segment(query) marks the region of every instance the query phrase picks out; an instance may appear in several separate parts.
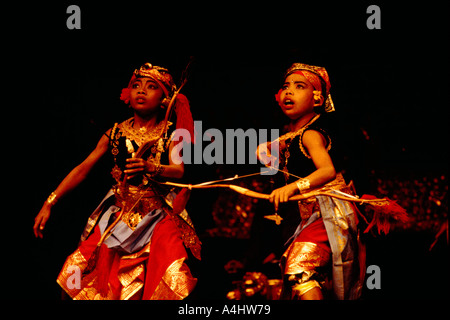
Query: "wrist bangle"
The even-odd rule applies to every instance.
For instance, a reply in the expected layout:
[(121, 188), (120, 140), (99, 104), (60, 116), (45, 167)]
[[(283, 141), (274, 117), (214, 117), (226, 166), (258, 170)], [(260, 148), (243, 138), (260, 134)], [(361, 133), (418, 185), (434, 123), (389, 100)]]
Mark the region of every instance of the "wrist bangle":
[(152, 177), (160, 175), (164, 170), (164, 169), (160, 163), (157, 163), (156, 166), (155, 171), (149, 174), (150, 177)]
[(53, 205), (56, 204), (57, 200), (57, 194), (54, 192), (52, 192), (49, 196), (46, 201), (49, 205)]
[(307, 179), (301, 179), (297, 181), (296, 182), (297, 188), (298, 188), (300, 193), (301, 193), (309, 189), (310, 189), (310, 181)]
[(163, 173), (165, 168), (159, 163), (158, 163), (155, 173), (155, 175), (159, 175)]

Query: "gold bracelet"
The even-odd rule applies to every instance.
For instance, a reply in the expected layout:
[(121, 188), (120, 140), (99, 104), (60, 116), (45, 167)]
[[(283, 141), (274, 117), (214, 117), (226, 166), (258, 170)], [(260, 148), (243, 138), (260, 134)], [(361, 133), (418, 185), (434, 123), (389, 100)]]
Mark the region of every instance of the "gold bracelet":
[(52, 205), (56, 204), (57, 200), (57, 196), (55, 192), (52, 192), (47, 199), (47, 203), (50, 205)]
[(156, 171), (156, 175), (158, 175), (158, 176), (162, 174), (164, 172), (165, 168), (166, 167), (164, 167), (160, 164), (159, 164)]
[(158, 176), (163, 172), (165, 168), (160, 164), (162, 163), (156, 163), (155, 171), (147, 175), (150, 177), (153, 177)]
[(301, 193), (309, 189), (310, 189), (310, 181), (307, 179), (301, 179), (297, 181), (296, 182), (297, 188), (298, 188), (300, 193)]

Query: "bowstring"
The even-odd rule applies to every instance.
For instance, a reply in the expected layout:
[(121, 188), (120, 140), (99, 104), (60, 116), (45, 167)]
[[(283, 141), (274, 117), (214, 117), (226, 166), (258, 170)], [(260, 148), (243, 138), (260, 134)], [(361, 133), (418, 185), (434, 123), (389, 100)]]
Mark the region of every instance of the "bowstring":
[[(239, 179), (247, 178), (253, 176), (262, 175), (263, 173), (267, 173), (271, 171), (267, 169), (267, 171), (252, 173), (239, 176), (237, 174), (232, 177), (216, 180), (203, 182), (191, 186), (203, 186), (228, 181), (233, 181)], [(300, 179), (302, 179), (302, 178), (298, 176), (288, 172), (284, 170), (282, 170), (272, 166), (267, 166), (268, 168), (277, 170), (278, 171)]]
[[(199, 186), (203, 186), (212, 185), (217, 183), (229, 181), (233, 181), (239, 179), (247, 178), (252, 176), (263, 175), (261, 174), (270, 172), (270, 169), (273, 169), (291, 176), (295, 177), (299, 179), (303, 179), (302, 178), (298, 176), (288, 172), (284, 170), (282, 170), (272, 166), (268, 166), (266, 167), (271, 168), (266, 171), (247, 174), (239, 176), (237, 174), (232, 177), (204, 182), (196, 184), (180, 184), (179, 188), (181, 185), (185, 185), (189, 188)], [(166, 184), (166, 183), (155, 181), (157, 180), (151, 179), (150, 180), (156, 183), (162, 184)], [(176, 185), (171, 185), (174, 186)]]
[[(288, 172), (289, 171), (282, 170), (278, 168), (272, 166), (268, 166), (269, 168), (274, 169), (278, 171), (288, 175), (291, 176), (295, 177), (299, 179), (303, 179), (303, 178), (296, 175)], [(268, 170), (267, 172), (269, 172)]]
[(236, 174), (235, 176), (227, 178), (217, 180), (209, 181), (197, 184), (195, 185), (198, 186), (202, 186), (209, 185), (221, 182), (228, 181), (233, 181), (239, 179), (240, 179), (263, 174), (260, 172), (255, 172), (257, 173), (253, 173), (240, 176)]

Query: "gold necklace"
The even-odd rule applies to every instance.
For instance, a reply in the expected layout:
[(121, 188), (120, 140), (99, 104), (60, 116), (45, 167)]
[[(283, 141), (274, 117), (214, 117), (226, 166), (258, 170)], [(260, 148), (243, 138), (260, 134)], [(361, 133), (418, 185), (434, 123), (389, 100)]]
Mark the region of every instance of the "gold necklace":
[(119, 125), (121, 130), (125, 136), (131, 140), (134, 140), (139, 147), (149, 141), (157, 138), (160, 132), (164, 125), (164, 122), (162, 121), (148, 130), (145, 126), (138, 129), (133, 128), (134, 118), (130, 118)]

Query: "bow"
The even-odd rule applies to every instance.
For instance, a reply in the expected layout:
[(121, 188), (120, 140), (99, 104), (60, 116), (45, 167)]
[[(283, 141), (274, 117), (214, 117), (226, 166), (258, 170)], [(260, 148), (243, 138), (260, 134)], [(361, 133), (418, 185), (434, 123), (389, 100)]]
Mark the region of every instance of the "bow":
[(159, 140), (163, 135), (163, 134), (167, 133), (168, 122), (172, 114), (172, 109), (177, 97), (184, 86), (187, 82), (188, 70), (193, 61), (193, 56), (191, 58), (182, 74), (180, 86), (176, 89), (170, 101), (166, 111), (164, 120), (164, 125), (161, 130), (157, 137), (144, 143), (137, 151), (135, 157), (141, 157), (149, 148), (153, 146), (155, 142)]
[[(153, 139), (146, 142), (140, 146), (135, 155), (136, 159), (142, 157), (146, 151), (154, 145), (163, 135), (167, 133), (168, 122), (171, 116), (174, 103), (181, 90), (186, 83), (188, 74), (188, 69), (194, 59), (191, 56), (191, 58), (182, 74), (180, 86), (176, 89), (170, 101), (166, 111), (164, 121), (164, 125), (158, 135)], [(93, 271), (95, 267), (97, 262), (100, 249), (101, 246), (104, 242), (111, 234), (116, 225), (120, 222), (126, 208), (122, 208), (116, 218), (106, 229), (99, 240), (96, 248), (90, 258), (88, 262), (87, 266), (83, 272), (83, 275), (87, 275)], [(127, 179), (128, 175), (126, 173), (123, 178), (122, 187), (125, 191), (128, 187)], [(130, 209), (128, 209), (128, 213), (132, 211), (140, 201), (144, 194), (142, 194), (136, 201)]]
[[(332, 190), (339, 194), (331, 193), (329, 188), (321, 188), (290, 197), (287, 201), (299, 201), (318, 196), (327, 196), (337, 198), (345, 201), (356, 202), (362, 204), (368, 203), (376, 205), (384, 205), (388, 204), (390, 200), (386, 198), (381, 199), (375, 198), (370, 199), (364, 196), (361, 198), (342, 192), (338, 190)], [(170, 182), (159, 182), (160, 184), (177, 187), (186, 188), (190, 190), (195, 189), (222, 188), (227, 188), (232, 190), (238, 193), (255, 198), (269, 200), (270, 196), (271, 195), (258, 192), (239, 186), (231, 184), (209, 184), (204, 183), (192, 185), (193, 184), (186, 184)]]
[[(399, 205), (395, 201), (388, 198), (377, 198), (371, 195), (364, 195), (360, 197), (349, 194), (325, 185), (324, 187), (313, 190), (297, 195), (291, 196), (287, 201), (300, 201), (319, 196), (325, 196), (360, 204), (367, 205), (373, 212), (373, 216), (370, 224), (367, 220), (358, 210), (356, 210), (368, 225), (364, 232), (367, 233), (372, 227), (376, 225), (379, 233), (382, 231), (387, 234), (391, 225), (390, 220), (394, 220), (405, 223), (408, 219), (407, 214), (404, 208)], [(183, 191), (195, 189), (222, 188), (228, 188), (240, 194), (258, 199), (270, 200), (270, 195), (258, 192), (239, 186), (232, 184), (223, 184), (218, 182), (228, 181), (260, 174), (261, 173), (255, 173), (242, 176), (237, 175), (230, 178), (196, 184), (186, 184), (171, 182), (159, 182), (160, 184), (177, 187), (184, 188), (175, 199), (173, 206), (177, 213), (183, 210), (187, 202), (190, 192), (183, 192)], [(283, 219), (276, 213), (272, 215), (266, 215), (264, 218), (275, 221), (278, 226)]]

